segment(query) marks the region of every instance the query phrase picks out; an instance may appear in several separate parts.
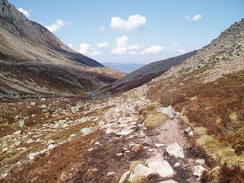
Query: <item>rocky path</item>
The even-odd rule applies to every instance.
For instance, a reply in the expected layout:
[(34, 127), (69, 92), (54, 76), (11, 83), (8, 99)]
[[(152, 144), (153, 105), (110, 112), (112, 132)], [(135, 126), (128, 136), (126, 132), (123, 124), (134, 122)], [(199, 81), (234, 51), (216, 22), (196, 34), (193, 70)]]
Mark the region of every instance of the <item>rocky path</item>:
[[(173, 110), (170, 106), (164, 107), (147, 99), (146, 97), (147, 88), (144, 86), (125, 93), (119, 96), (84, 105), (79, 103), (68, 109), (71, 112), (63, 111), (65, 117), (62, 119), (43, 124), (42, 126), (17, 131), (10, 135), (4, 136), (1, 140), (1, 159), (0, 178), (1, 182), (90, 182), (117, 182), (121, 183), (130, 182), (151, 182), (155, 183), (164, 182), (199, 182), (199, 177), (205, 168), (205, 163), (203, 159), (197, 159), (192, 157), (190, 145), (185, 130), (178, 125), (182, 122), (179, 114)], [(187, 133), (191, 135), (191, 129), (186, 129)]]

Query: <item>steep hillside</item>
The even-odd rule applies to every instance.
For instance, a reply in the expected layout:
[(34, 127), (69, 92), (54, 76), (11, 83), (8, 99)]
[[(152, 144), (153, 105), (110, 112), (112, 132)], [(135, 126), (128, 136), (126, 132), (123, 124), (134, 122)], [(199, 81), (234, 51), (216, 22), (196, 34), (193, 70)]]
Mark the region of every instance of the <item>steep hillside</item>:
[(5, 0), (0, 0), (0, 68), (1, 72), (0, 79), (0, 97), (26, 96), (47, 95), (70, 95), (77, 94), (98, 88), (114, 81), (124, 76), (124, 74), (105, 67), (98, 62), (72, 50), (61, 42), (57, 37), (40, 24), (30, 21), (19, 11)]
[[(244, 144), (243, 140), (244, 128), (244, 84), (244, 18), (230, 27), (208, 45), (201, 49), (181, 63), (173, 67), (148, 83), (125, 92), (118, 92), (116, 96), (103, 97), (97, 96), (92, 99), (82, 96), (41, 98), (5, 99), (0, 102), (0, 182), (7, 183), (23, 183), (30, 182), (41, 183), (45, 182), (52, 183), (191, 183), (242, 183), (244, 179)], [(31, 64), (24, 68), (35, 70)]]
[(110, 85), (108, 85), (101, 89), (101, 92), (110, 93), (114, 93), (127, 91), (134, 88), (138, 87), (148, 82), (162, 74), (171, 68), (171, 67), (181, 63), (187, 59), (188, 58), (192, 56), (197, 52), (195, 51), (191, 51), (193, 52), (186, 53), (186, 54), (160, 61), (154, 62), (144, 66), (129, 74), (125, 77), (117, 81)]
[(216, 39), (211, 42), (211, 44), (198, 51), (198, 53), (185, 61), (182, 65), (171, 69), (167, 72), (154, 80), (147, 85), (150, 89), (147, 95), (149, 99), (160, 102), (161, 105), (166, 106), (170, 105), (181, 114), (182, 121), (182, 125), (192, 128), (194, 136), (191, 138), (199, 152), (203, 153), (210, 166), (213, 168), (203, 179), (208, 182), (241, 182), (240, 179), (243, 179), (244, 165), (243, 161), (244, 157), (244, 143), (243, 139), (244, 129), (244, 73), (244, 18), (241, 21), (234, 24), (226, 30)]

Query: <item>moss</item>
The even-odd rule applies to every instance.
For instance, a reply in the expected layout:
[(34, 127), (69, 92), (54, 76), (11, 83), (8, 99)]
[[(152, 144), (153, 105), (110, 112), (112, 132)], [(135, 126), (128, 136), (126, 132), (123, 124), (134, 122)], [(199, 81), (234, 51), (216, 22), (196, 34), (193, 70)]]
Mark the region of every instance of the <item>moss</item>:
[(155, 111), (151, 112), (150, 111), (147, 115), (146, 113), (146, 116), (144, 120), (144, 123), (146, 127), (155, 127), (160, 125), (164, 123), (168, 118), (167, 116), (161, 113), (157, 112), (153, 112)]
[(218, 139), (213, 136), (207, 134), (207, 129), (205, 129), (202, 127), (197, 127), (199, 128), (194, 128), (194, 131), (198, 138), (197, 137), (196, 142), (203, 150), (203, 151), (209, 162), (215, 162), (213, 163), (222, 165), (225, 163), (226, 163), (231, 166), (239, 166), (244, 169), (243, 158), (244, 160), (244, 155), (242, 155), (238, 156), (235, 152), (235, 150), (229, 145), (224, 144), (219, 141)]

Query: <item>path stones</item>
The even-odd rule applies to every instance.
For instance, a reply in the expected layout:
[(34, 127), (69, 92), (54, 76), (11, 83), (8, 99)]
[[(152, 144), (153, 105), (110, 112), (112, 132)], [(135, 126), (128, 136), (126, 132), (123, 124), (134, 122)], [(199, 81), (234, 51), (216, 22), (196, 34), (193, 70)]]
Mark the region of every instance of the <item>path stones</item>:
[(184, 155), (183, 150), (179, 144), (175, 143), (173, 144), (172, 144), (166, 148), (166, 150), (168, 153), (168, 154), (177, 158), (179, 157), (180, 158), (184, 158)]

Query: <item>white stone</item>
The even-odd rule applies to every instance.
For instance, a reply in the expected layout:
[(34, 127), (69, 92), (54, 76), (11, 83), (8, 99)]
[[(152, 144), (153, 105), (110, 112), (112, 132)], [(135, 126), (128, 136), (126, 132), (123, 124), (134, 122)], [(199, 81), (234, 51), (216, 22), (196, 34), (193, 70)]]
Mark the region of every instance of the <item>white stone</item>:
[(179, 183), (175, 181), (171, 179), (172, 180), (161, 181), (163, 182), (157, 182), (160, 183)]
[(34, 102), (30, 102), (30, 104), (31, 106), (35, 106), (37, 104)]
[(38, 152), (33, 152), (35, 153), (30, 153), (28, 156), (29, 160), (33, 160), (35, 157), (36, 156), (40, 153)]
[(94, 132), (94, 129), (92, 127), (88, 127), (87, 128), (83, 128), (80, 130), (80, 134), (81, 132), (84, 136)]
[(50, 144), (54, 144), (56, 142), (54, 140), (50, 139), (49, 139), (47, 143), (49, 145)]
[(154, 145), (158, 148), (165, 146), (164, 144), (156, 144)]
[(114, 175), (116, 173), (114, 172), (108, 172), (107, 175), (108, 176)]
[(194, 162), (199, 165), (204, 165), (205, 164), (205, 160), (203, 159), (198, 159)]
[(126, 178), (127, 178), (130, 173), (129, 171), (128, 171), (124, 173), (121, 177), (119, 181), (119, 183), (123, 183)]
[(169, 155), (174, 156), (177, 158), (179, 157), (180, 158), (184, 158), (184, 154), (183, 150), (179, 144), (175, 143), (173, 144), (172, 144), (166, 148), (166, 152), (167, 151)]
[(4, 153), (8, 151), (8, 148), (5, 148), (2, 150)]
[(26, 143), (33, 143), (34, 141), (35, 140), (29, 139), (28, 139)]
[(199, 165), (198, 166), (194, 166), (193, 171), (193, 175), (200, 177), (201, 177), (204, 171), (206, 170), (203, 166)]
[(193, 136), (194, 135), (193, 131), (191, 131), (187, 134), (190, 136)]
[(185, 133), (189, 133), (191, 131), (191, 127), (186, 128), (185, 131), (184, 129)]
[(158, 174), (162, 177), (164, 178), (166, 177), (170, 177), (174, 175), (175, 173), (173, 169), (172, 168), (169, 163), (160, 156), (157, 156), (153, 157), (147, 160), (146, 162), (149, 168), (153, 170), (154, 173)]
[(123, 153), (117, 153), (117, 154), (115, 155), (119, 157), (123, 155)]
[(20, 130), (17, 131), (12, 134), (17, 135), (19, 135), (23, 132)]
[(76, 136), (75, 134), (72, 134), (68, 137), (71, 138), (72, 138)]
[(174, 109), (170, 106), (166, 107), (161, 107), (157, 109), (157, 111), (167, 115), (170, 119), (173, 119), (175, 115), (175, 113)]
[(180, 163), (178, 162), (174, 164), (175, 167), (179, 167), (180, 165)]
[(41, 101), (46, 101), (46, 98), (41, 98)]
[(155, 172), (151, 169), (141, 164), (138, 164), (133, 170), (129, 177), (128, 181), (130, 181), (131, 182), (140, 180), (140, 178), (147, 177), (149, 175), (154, 173)]
[(48, 145), (48, 150), (54, 149), (56, 146), (57, 145), (51, 144)]

